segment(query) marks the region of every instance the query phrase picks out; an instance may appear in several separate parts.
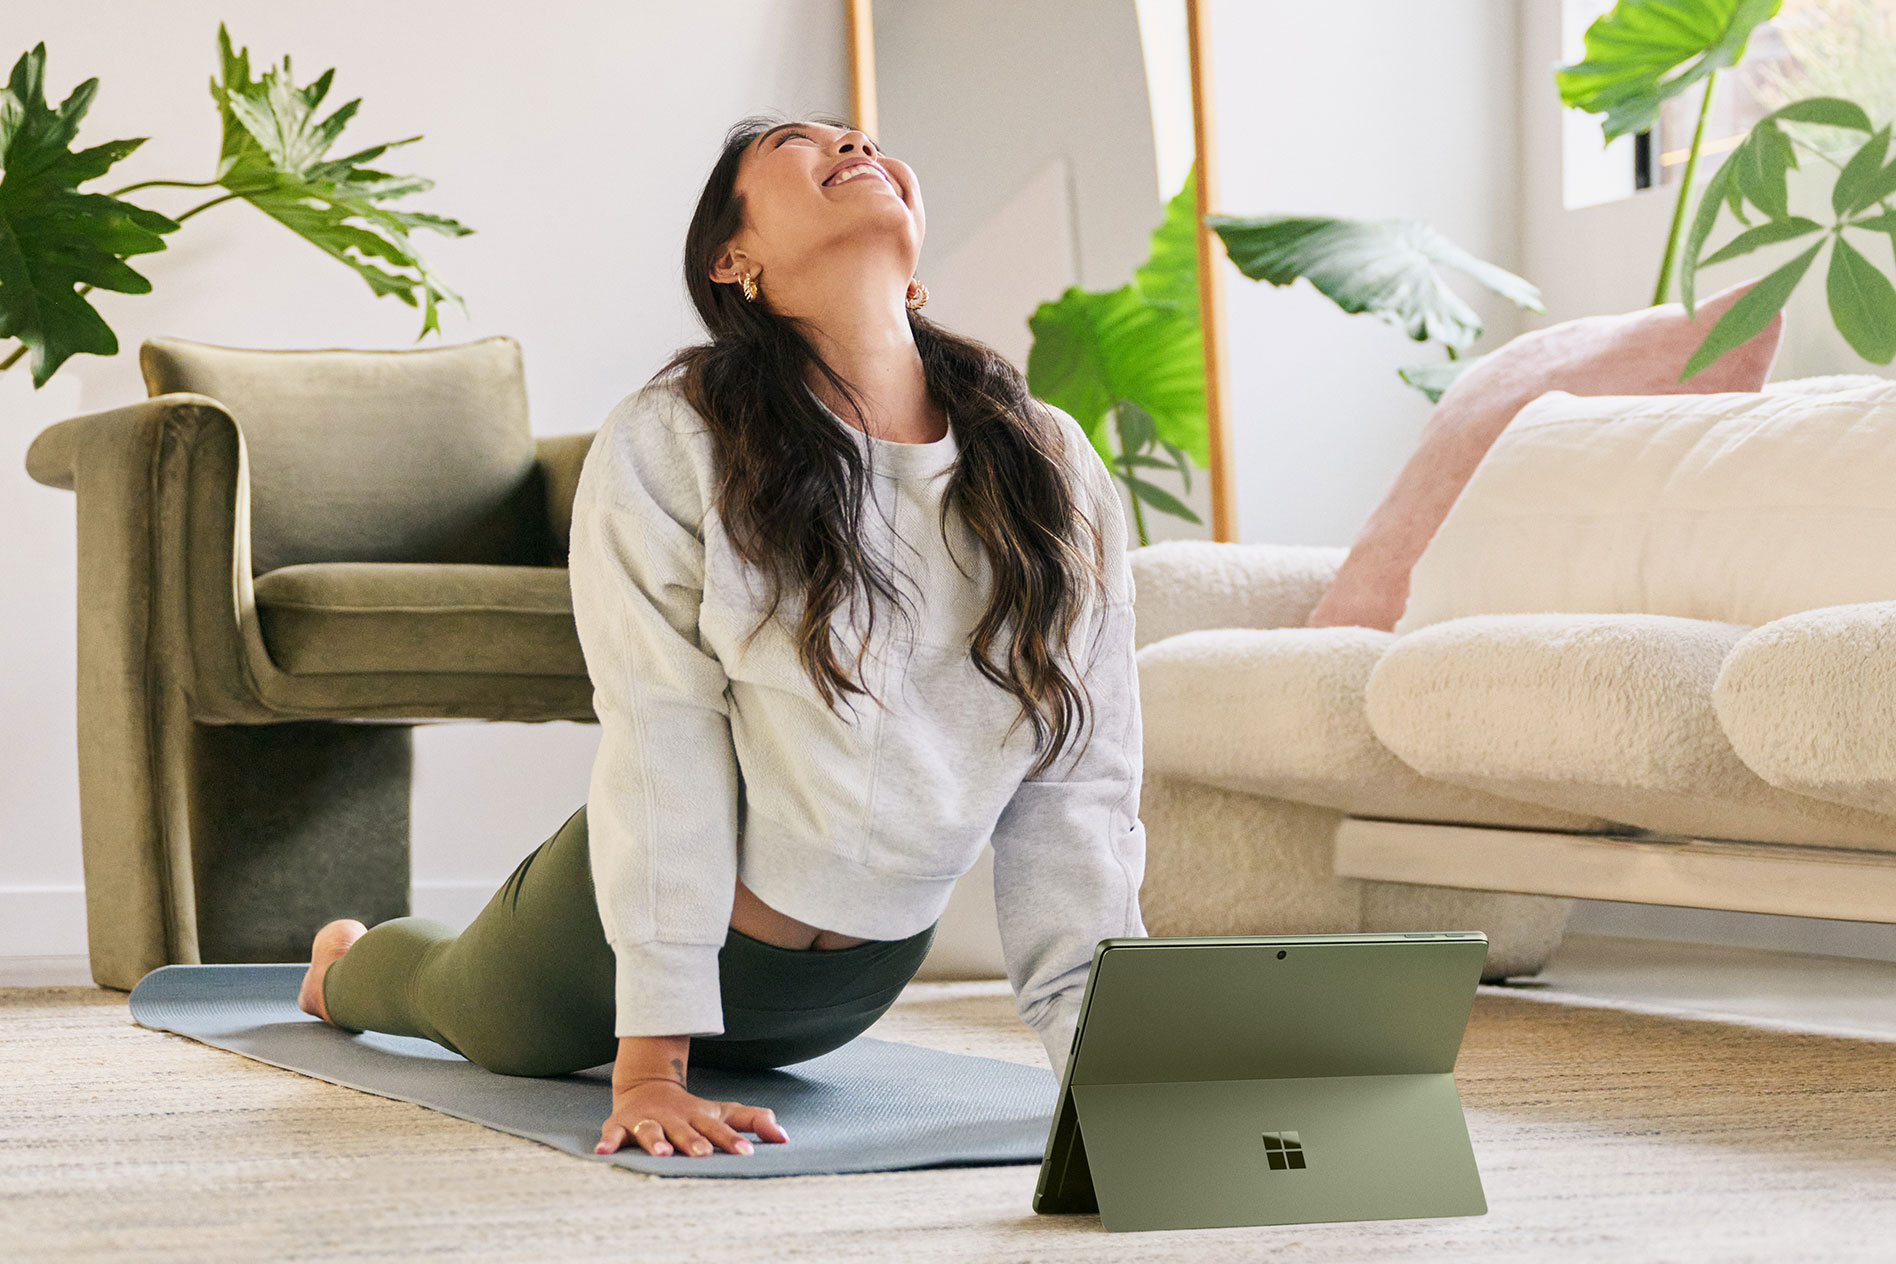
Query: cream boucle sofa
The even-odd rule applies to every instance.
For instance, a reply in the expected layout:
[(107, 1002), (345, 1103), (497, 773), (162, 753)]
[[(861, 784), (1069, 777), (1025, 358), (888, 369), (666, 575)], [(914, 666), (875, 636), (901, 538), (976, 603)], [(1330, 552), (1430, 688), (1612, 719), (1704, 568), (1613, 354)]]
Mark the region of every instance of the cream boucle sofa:
[(1855, 374), (1724, 395), (1580, 398), (1554, 391), (1526, 407), (1489, 452), (1414, 569), (1408, 606), (1394, 630), (1302, 627), (1345, 554), (1345, 549), (1173, 541), (1134, 550), (1149, 860), (1143, 900), (1153, 935), (1380, 929), (1483, 929), (1492, 941), (1485, 979), (1535, 972), (1558, 944), (1573, 897), (1896, 922), (1896, 384)]

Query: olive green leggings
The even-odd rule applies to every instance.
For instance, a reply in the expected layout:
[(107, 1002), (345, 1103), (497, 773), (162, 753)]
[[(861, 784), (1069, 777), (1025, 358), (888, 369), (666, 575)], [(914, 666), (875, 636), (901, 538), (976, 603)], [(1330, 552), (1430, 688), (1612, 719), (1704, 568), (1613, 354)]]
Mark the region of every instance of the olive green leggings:
[[(366, 932), (325, 972), (322, 998), (332, 1022), (341, 1027), (428, 1038), (495, 1073), (553, 1077), (615, 1061), (614, 953), (604, 935), (594, 894), (583, 805), (554, 835), (522, 861), (475, 920), (459, 934), (446, 922), (411, 916), (383, 921)], [(769, 1068), (800, 1062), (840, 1047), (869, 1027), (893, 1004), (929, 952), (935, 925), (902, 940), (873, 940), (840, 949), (791, 949), (770, 944), (731, 928), (718, 954), (724, 1033), (691, 1038), (690, 1064), (732, 1068)]]

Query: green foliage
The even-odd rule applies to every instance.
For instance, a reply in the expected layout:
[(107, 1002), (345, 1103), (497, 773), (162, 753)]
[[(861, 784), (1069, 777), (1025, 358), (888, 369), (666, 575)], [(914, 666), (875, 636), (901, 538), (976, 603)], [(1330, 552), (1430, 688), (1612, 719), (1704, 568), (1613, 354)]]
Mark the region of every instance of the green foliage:
[(32, 354), (32, 378), (37, 389), (73, 354), (114, 355), (119, 348), (115, 334), (83, 296), (80, 286), (126, 293), (148, 293), (152, 283), (123, 262), (129, 256), (163, 250), (163, 235), (179, 227), (172, 219), (104, 194), (78, 192), (78, 186), (101, 175), (143, 143), (144, 138), (111, 141), (75, 153), (69, 148), (96, 93), (99, 80), (87, 79), (54, 111), (44, 97), (44, 42), (19, 58), (0, 97), (0, 336), (18, 339)]
[(335, 73), (332, 67), (303, 89), (293, 83), (290, 58), (252, 79), (247, 48), (234, 54), (224, 25), (218, 31), (222, 78), (209, 85), (222, 114), (223, 136), (217, 182), (359, 274), (377, 296), (392, 295), (425, 311), (421, 334), (439, 331), (437, 303), (444, 300), (466, 307), (419, 258), (408, 235), (417, 228), (457, 237), (474, 231), (454, 220), (436, 215), (391, 209), (385, 204), (434, 187), (432, 181), (418, 176), (397, 176), (363, 166), (392, 148), (421, 139), (417, 136), (386, 142), (334, 160), (325, 156), (362, 102), (355, 98), (319, 121), (316, 114)]
[(1538, 289), (1521, 277), (1471, 255), (1423, 222), (1408, 220), (1357, 221), (1338, 218), (1278, 216), (1255, 218), (1212, 216), (1205, 221), (1218, 232), (1232, 261), (1245, 276), (1283, 287), (1303, 277), (1348, 313), (1367, 312), (1397, 327), (1417, 341), (1436, 340), (1457, 351), (1479, 337), (1483, 327), (1475, 311), (1448, 287), (1436, 265), (1453, 266), (1524, 309), (1542, 311)]
[[(245, 200), (357, 272), (377, 295), (390, 294), (425, 311), (420, 337), (439, 330), (438, 303), (465, 305), (418, 257), (409, 236), (418, 229), (459, 237), (473, 230), (445, 216), (391, 209), (387, 203), (433, 187), (424, 177), (391, 175), (362, 165), (419, 136), (374, 146), (335, 160), (326, 155), (361, 103), (359, 98), (318, 119), (334, 70), (301, 89), (292, 81), (290, 57), (253, 80), (246, 51), (233, 53), (227, 30), (219, 25), (221, 76), (210, 83), (224, 125), (217, 177), (204, 183), (154, 179), (107, 194), (78, 192), (78, 186), (101, 175), (144, 143), (142, 139), (114, 141), (75, 153), (69, 148), (99, 86), (96, 77), (79, 85), (57, 111), (48, 107), (43, 90), (44, 43), (21, 57), (0, 97), (0, 335), (20, 343), (0, 364), (2, 372), (31, 350), (34, 385), (38, 388), (74, 353), (116, 354), (118, 338), (84, 296), (94, 287), (127, 293), (149, 293), (150, 282), (123, 262), (128, 256), (165, 249), (164, 236), (198, 213), (226, 201)], [(172, 218), (121, 200), (123, 194), (154, 186), (223, 190), (218, 196)]]
[[(1762, 118), (1705, 184), (1686, 245), (1681, 272), (1681, 295), (1688, 314), (1695, 310), (1696, 270), (1770, 246), (1823, 232), (1823, 238), (1766, 276), (1720, 318), (1686, 364), (1681, 380), (1692, 376), (1763, 329), (1810, 270), (1827, 241), (1834, 241), (1827, 277), (1827, 302), (1837, 329), (1858, 356), (1883, 365), (1896, 358), (1896, 287), (1844, 234), (1846, 229), (1890, 236), (1896, 246), (1896, 213), (1887, 202), (1896, 192), (1896, 161), (1889, 158), (1891, 127), (1873, 130), (1866, 112), (1849, 100), (1819, 97), (1791, 103)], [(1828, 226), (1789, 211), (1788, 171), (1798, 166), (1793, 142), (1779, 126), (1785, 121), (1820, 124), (1869, 134), (1839, 171), (1829, 197), (1835, 222)], [(1748, 226), (1710, 255), (1704, 251), (1722, 210)], [(1756, 225), (1744, 214), (1747, 204), (1765, 217)]]
[(1655, 126), (1663, 103), (1716, 72), (1737, 63), (1755, 26), (1777, 14), (1782, 0), (1620, 0), (1611, 11), (1595, 20), (1584, 33), (1584, 60), (1557, 69), (1556, 81), (1563, 104), (1602, 115), (1605, 141)]
[[(1195, 172), (1171, 200), (1152, 238), (1149, 256), (1128, 283), (1110, 291), (1087, 291), (1072, 285), (1057, 300), (1041, 303), (1028, 320), (1034, 340), (1028, 356), (1027, 375), (1031, 394), (1068, 412), (1082, 426), (1106, 465), (1129, 488), (1140, 544), (1148, 543), (1142, 505), (1198, 523), (1201, 519), (1172, 494), (1134, 473), (1140, 468), (1176, 468), (1190, 490), (1189, 461), (1208, 462), (1204, 351), (1198, 297)], [(1170, 459), (1155, 457), (1154, 448), (1163, 449)]]

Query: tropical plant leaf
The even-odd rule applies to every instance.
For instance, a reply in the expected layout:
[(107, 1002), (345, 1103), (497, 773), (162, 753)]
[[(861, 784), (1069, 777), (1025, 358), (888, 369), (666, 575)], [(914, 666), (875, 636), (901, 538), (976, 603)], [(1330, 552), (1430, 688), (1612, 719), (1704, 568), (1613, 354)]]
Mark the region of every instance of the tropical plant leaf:
[(1885, 365), (1896, 357), (1896, 287), (1862, 254), (1839, 234), (1834, 246), (1827, 281), (1827, 296), (1835, 325), (1849, 344), (1864, 360)]
[(1700, 262), (1702, 266), (1712, 265), (1750, 252), (1765, 246), (1791, 240), (1820, 230), (1824, 227), (1809, 218), (1790, 216), (1782, 219), (1770, 220), (1740, 233), (1723, 247)]
[(1171, 493), (1160, 487), (1136, 476), (1127, 475), (1125, 479), (1131, 489), (1139, 498), (1160, 511), (1182, 518), (1195, 524), (1202, 524), (1202, 520), (1197, 514)]
[(1557, 69), (1556, 80), (1563, 104), (1603, 115), (1604, 141), (1655, 126), (1663, 103), (1720, 69), (1737, 64), (1756, 25), (1776, 15), (1782, 0), (1619, 0), (1612, 10), (1595, 20), (1585, 31), (1583, 60)]
[(1438, 340), (1458, 350), (1478, 337), (1483, 330), (1477, 313), (1448, 287), (1436, 264), (1454, 267), (1521, 307), (1542, 312), (1539, 290), (1521, 277), (1471, 255), (1422, 221), (1395, 219), (1364, 221), (1327, 217), (1280, 216), (1256, 218), (1209, 216), (1205, 221), (1218, 232), (1231, 259), (1245, 276), (1282, 286), (1303, 277), (1348, 313), (1369, 313), (1401, 329), (1416, 341)]
[(1485, 357), (1465, 357), (1444, 362), (1408, 366), (1399, 369), (1398, 374), (1405, 383), (1421, 391), (1432, 403), (1439, 402), (1440, 398), (1453, 383), (1472, 366)]
[(1114, 290), (1094, 293), (1070, 286), (1058, 300), (1040, 304), (1028, 321), (1034, 339), (1026, 365), (1032, 394), (1067, 411), (1086, 430), (1101, 458), (1111, 464), (1114, 455), (1105, 437), (1107, 415), (1119, 400), (1133, 400), (1149, 415), (1160, 439), (1178, 444), (1202, 464), (1208, 462), (1202, 329), (1194, 306), (1151, 302), (1134, 282)]
[(453, 237), (474, 231), (449, 217), (391, 209), (386, 203), (433, 188), (433, 182), (423, 177), (394, 175), (363, 166), (391, 148), (421, 139), (415, 136), (370, 147), (341, 158), (325, 157), (361, 104), (358, 97), (318, 120), (318, 111), (335, 73), (331, 68), (303, 89), (294, 86), (290, 57), (253, 80), (246, 48), (234, 53), (226, 28), (219, 24), (221, 79), (211, 81), (211, 91), (222, 112), (223, 138), (217, 181), (359, 274), (376, 295), (392, 295), (425, 312), (420, 336), (439, 331), (438, 302), (449, 301), (465, 310), (465, 302), (422, 262), (409, 237), (413, 230), (424, 229)]
[[(1696, 269), (1778, 241), (1792, 239), (1808, 229), (1793, 231), (1781, 225), (1813, 223), (1788, 213), (1787, 171), (1798, 166), (1792, 144), (1779, 128), (1782, 122), (1812, 123), (1866, 132), (1873, 126), (1861, 107), (1842, 98), (1821, 97), (1792, 102), (1762, 117), (1705, 183), (1680, 264), (1681, 299), (1688, 315), (1695, 313)], [(1701, 257), (1722, 205), (1748, 228), (1710, 257)], [(1863, 163), (1865, 188), (1875, 188), (1869, 181), (1883, 150), (1878, 147)], [(1748, 200), (1769, 217), (1765, 223), (1753, 226), (1742, 209)], [(1861, 148), (1851, 162), (1855, 164), (1864, 152)]]
[(1722, 316), (1684, 366), (1679, 381), (1685, 381), (1707, 367), (1720, 356), (1747, 341), (1761, 331), (1782, 307), (1823, 246), (1822, 240), (1798, 257), (1769, 274), (1743, 294)]
[(1152, 235), (1150, 256), (1135, 272), (1133, 279), (1145, 296), (1153, 301), (1177, 303), (1198, 317), (1199, 301), (1197, 212), (1194, 163), (1180, 190), (1167, 204), (1162, 222)]
[(101, 175), (143, 143), (143, 138), (113, 141), (75, 152), (69, 148), (98, 88), (96, 77), (79, 84), (55, 111), (44, 97), (44, 42), (19, 58), (0, 97), (0, 337), (16, 338), (32, 352), (31, 373), (37, 390), (74, 354), (114, 355), (119, 348), (115, 333), (79, 292), (81, 285), (123, 293), (149, 293), (151, 282), (123, 262), (126, 257), (165, 249), (164, 235), (179, 227), (172, 219), (104, 194), (78, 192), (78, 186)]
[(1832, 190), (1833, 211), (1841, 218), (1864, 210), (1896, 192), (1896, 163), (1885, 166), (1883, 161), (1888, 152), (1891, 128), (1887, 124), (1871, 136), (1844, 165)]

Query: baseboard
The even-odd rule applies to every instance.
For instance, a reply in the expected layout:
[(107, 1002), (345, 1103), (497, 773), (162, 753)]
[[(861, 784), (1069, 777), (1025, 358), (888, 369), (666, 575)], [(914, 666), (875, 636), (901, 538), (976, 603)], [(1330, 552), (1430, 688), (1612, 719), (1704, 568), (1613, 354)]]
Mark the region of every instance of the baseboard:
[[(0, 958), (85, 957), (88, 952), (83, 886), (77, 884), (45, 886), (0, 886)], [(497, 881), (437, 881), (417, 883), (411, 893), (411, 909), (417, 915), (431, 917), (463, 927), (479, 913), (498, 885)]]

